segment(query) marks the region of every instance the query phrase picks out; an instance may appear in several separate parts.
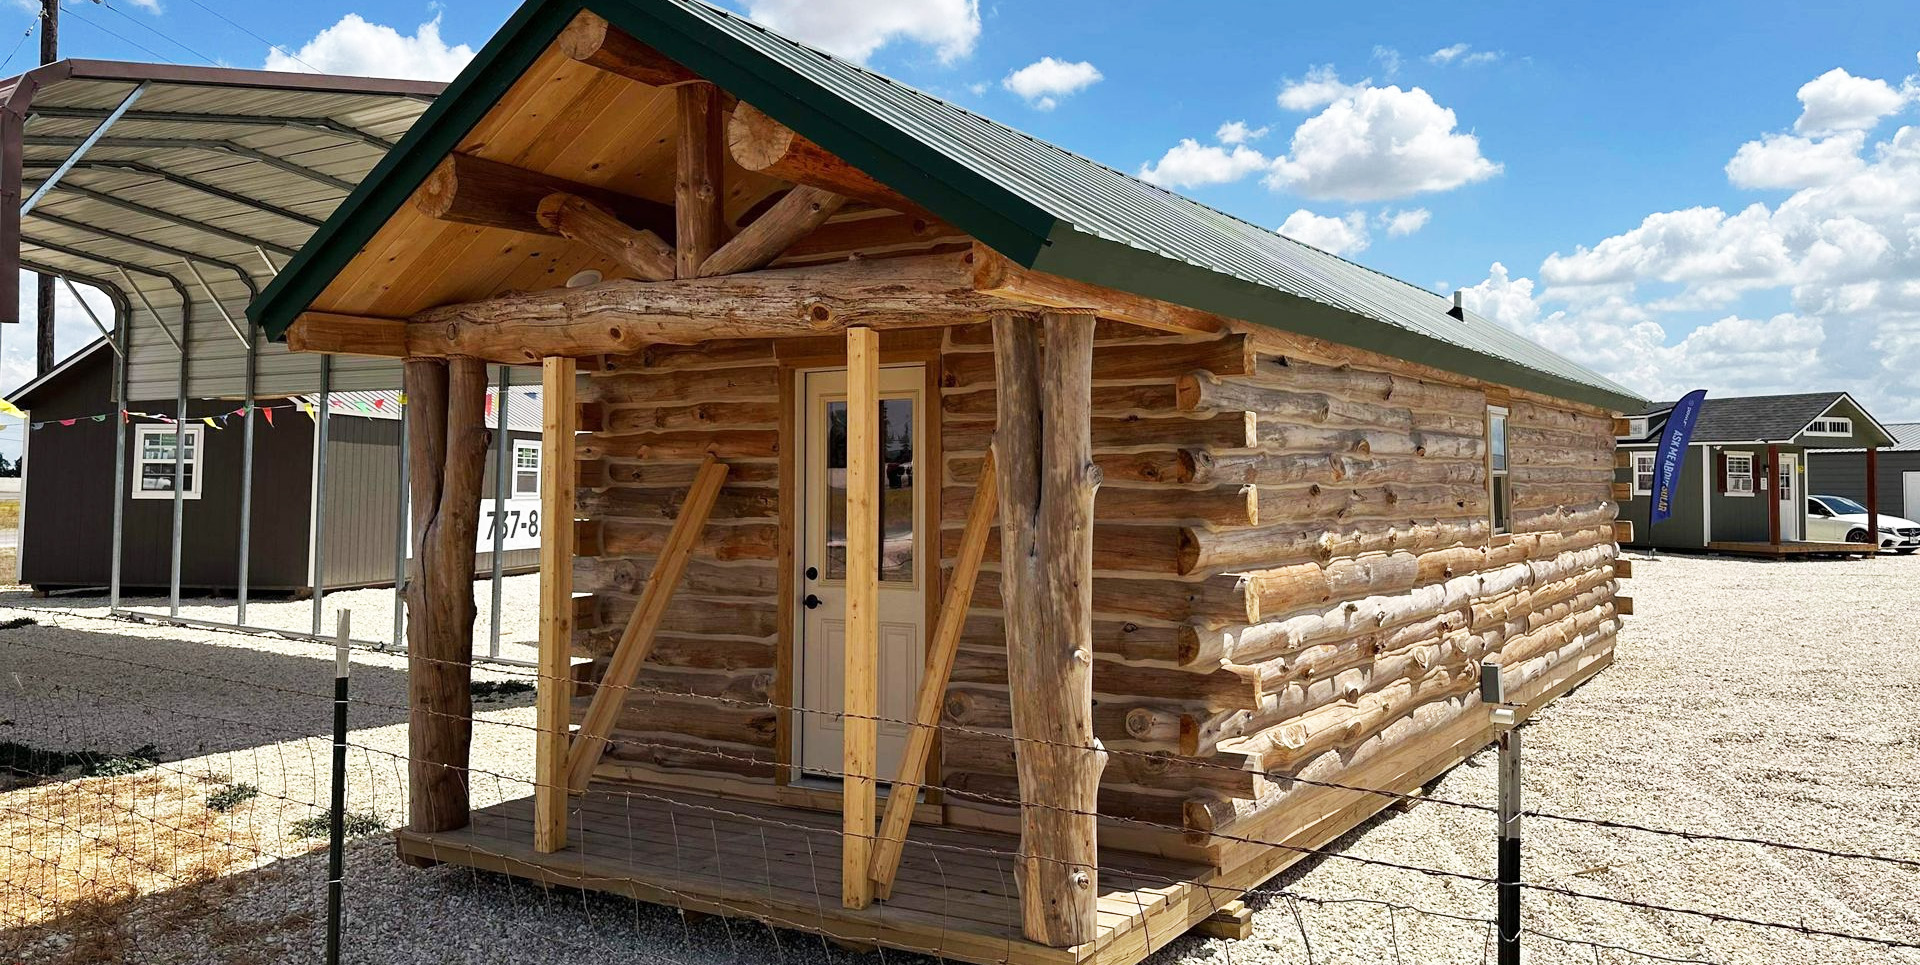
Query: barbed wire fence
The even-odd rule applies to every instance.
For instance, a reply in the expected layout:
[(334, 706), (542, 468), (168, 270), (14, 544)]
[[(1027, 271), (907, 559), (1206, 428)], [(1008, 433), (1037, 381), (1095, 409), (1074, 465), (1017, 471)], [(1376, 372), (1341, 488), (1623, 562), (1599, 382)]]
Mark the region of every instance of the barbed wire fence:
[[(333, 684), (331, 655), (309, 641), (178, 642), (161, 627), (141, 628), (85, 614), (46, 610), (0, 634), (0, 961), (222, 961), (277, 952), (311, 961), (324, 933)], [(425, 875), (402, 866), (386, 833), (406, 822), (409, 718), (403, 656), (356, 646), (342, 821), (353, 836), (346, 873), (345, 961), (415, 960), (492, 961), (551, 953), (582, 961), (855, 961), (873, 935), (831, 924), (840, 899), (838, 814), (772, 808), (650, 785), (596, 783), (568, 856), (537, 859), (511, 805), (534, 794), (532, 670), (493, 666), (476, 673), (472, 764), (465, 775), (478, 822), (499, 833), (472, 836)], [(1215, 911), (1238, 899), (1264, 912), (1250, 942), (1178, 943), (1173, 953), (1218, 961), (1490, 961), (1494, 938), (1493, 813), (1491, 804), (1271, 773), (1271, 781), (1409, 802), (1485, 820), (1484, 850), (1443, 867), (1337, 843), (1316, 847), (1223, 832), (1214, 841), (1284, 849), (1307, 863), (1348, 865), (1368, 875), (1364, 892), (1322, 886), (1309, 871), (1295, 870), (1250, 891), (1210, 885), (1144, 856), (1103, 852), (1102, 881), (1130, 883), (1147, 943), (1163, 944), (1142, 894), (1185, 887)], [(1754, 949), (1781, 961), (1815, 950), (1826, 961), (1920, 961), (1917, 937), (1828, 908), (1674, 901), (1646, 880), (1589, 889), (1555, 877), (1521, 882), (1524, 892), (1554, 909), (1527, 917), (1522, 940), (1531, 962), (1720, 962), (1715, 949)], [(918, 827), (906, 845), (917, 891), (873, 907), (914, 928), (890, 933), (880, 961), (995, 957), (980, 922), (997, 918), (1006, 937), (1018, 933), (1017, 838), (1002, 834), (929, 833)], [(1525, 817), (1604, 833), (1851, 863), (1911, 887), (1920, 859), (1796, 842), (1531, 809)], [(765, 768), (765, 757), (622, 732), (620, 742), (734, 770)], [(629, 700), (665, 699), (815, 715), (821, 710), (635, 684)], [(930, 779), (925, 787), (980, 806), (1014, 808), (1020, 801)], [(1186, 826), (1108, 813), (1107, 825), (1186, 835)], [(941, 722), (942, 731), (1017, 743), (1008, 732)], [(794, 911), (793, 894), (810, 895), (821, 914)], [(1156, 756), (1155, 752), (1106, 747), (1108, 755)], [(1183, 758), (1193, 768), (1229, 765)]]

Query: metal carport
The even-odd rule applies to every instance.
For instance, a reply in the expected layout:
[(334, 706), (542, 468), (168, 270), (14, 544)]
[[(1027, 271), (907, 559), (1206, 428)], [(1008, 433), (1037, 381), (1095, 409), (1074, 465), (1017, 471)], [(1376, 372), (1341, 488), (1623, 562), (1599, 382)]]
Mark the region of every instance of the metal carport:
[[(18, 322), (20, 268), (103, 289), (112, 303), (118, 404), (171, 400), (183, 414), (189, 399), (232, 399), (250, 406), (257, 399), (396, 388), (400, 367), (391, 361), (294, 354), (267, 338), (247, 320), (244, 308), (423, 113), (444, 85), (428, 82), (90, 60), (64, 60), (0, 81), (0, 322)], [(180, 616), (179, 539), (182, 499), (176, 474), (174, 558), (169, 617)], [(248, 537), (242, 528), (236, 625), (246, 625)], [(254, 423), (246, 419), (247, 480), (238, 512), (249, 519)], [(112, 605), (119, 611), (120, 501), (116, 498)], [(121, 419), (115, 489), (125, 491), (125, 420)], [(322, 630), (320, 594), (315, 594), (313, 633)], [(324, 440), (327, 405), (319, 409)]]

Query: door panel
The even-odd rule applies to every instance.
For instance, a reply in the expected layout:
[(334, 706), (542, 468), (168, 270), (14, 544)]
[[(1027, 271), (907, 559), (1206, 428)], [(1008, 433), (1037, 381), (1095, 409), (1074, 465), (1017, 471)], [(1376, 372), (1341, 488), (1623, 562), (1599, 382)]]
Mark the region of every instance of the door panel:
[(1779, 501), (1780, 534), (1782, 541), (1798, 541), (1803, 539), (1801, 522), (1805, 515), (1805, 504), (1800, 489), (1797, 456), (1783, 453), (1779, 457), (1779, 463), (1776, 474), (1775, 496)]
[[(799, 601), (794, 692), (804, 712), (797, 715), (795, 760), (803, 773), (834, 778), (842, 769), (842, 725), (837, 715), (843, 708), (846, 552), (846, 371), (834, 369), (803, 372), (797, 376), (800, 481), (796, 571)], [(918, 450), (927, 417), (923, 365), (884, 367), (881, 372), (880, 434), (882, 450), (879, 622), (879, 716), (891, 720), (909, 719), (924, 665), (925, 609), (930, 534), (927, 487), (918, 484), (921, 455)], [(882, 721), (879, 727), (879, 774), (890, 775), (897, 767), (906, 738), (906, 725)]]

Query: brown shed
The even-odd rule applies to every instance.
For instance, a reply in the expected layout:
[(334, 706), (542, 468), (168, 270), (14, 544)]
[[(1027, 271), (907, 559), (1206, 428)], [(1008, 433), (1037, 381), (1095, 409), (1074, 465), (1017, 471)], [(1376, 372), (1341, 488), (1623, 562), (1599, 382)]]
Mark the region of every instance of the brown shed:
[[(1441, 298), (1158, 189), (691, 0), (527, 3), (251, 309), (256, 321), (297, 350), (406, 358), (417, 505), (410, 652), (415, 702), (410, 823), (398, 845), (413, 860), (461, 863), (971, 962), (1136, 962), (1197, 923), (1244, 914), (1231, 900), (1297, 860), (1489, 742), (1494, 732), (1476, 690), (1483, 660), (1497, 662), (1522, 717), (1607, 665), (1619, 624), (1614, 415), (1644, 404), (1635, 394)], [(465, 630), (486, 363), (542, 364), (546, 389), (546, 518), (579, 521), (545, 528), (537, 778), (527, 799), (470, 811)], [(686, 820), (717, 832), (693, 847), (671, 831)]]

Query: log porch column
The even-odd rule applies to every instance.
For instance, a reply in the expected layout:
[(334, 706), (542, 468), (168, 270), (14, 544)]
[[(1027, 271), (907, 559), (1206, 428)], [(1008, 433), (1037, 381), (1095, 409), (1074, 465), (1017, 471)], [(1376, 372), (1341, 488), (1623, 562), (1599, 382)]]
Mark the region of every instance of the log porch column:
[(409, 775), (409, 827), (418, 832), (441, 832), (466, 826), (469, 820), (468, 769), (472, 730), (471, 681), (472, 634), (476, 613), (473, 586), (482, 479), (489, 436), (484, 417), (488, 381), (485, 361), (457, 356), (451, 359), (407, 359), (404, 382), (410, 408), (407, 429), (410, 464), (413, 559), (408, 574)]
[(1878, 503), (1879, 493), (1877, 476), (1878, 468), (1877, 447), (1867, 447), (1866, 452), (1866, 501), (1868, 512), (1869, 541), (1879, 546), (1879, 512)]
[(571, 653), (574, 624), (572, 601), (576, 488), (578, 482), (576, 390), (576, 364), (573, 359), (556, 357), (543, 360), (543, 418), (541, 484), (540, 589), (538, 669), (536, 701), (534, 845), (537, 852), (553, 853), (567, 847), (568, 760), (573, 687)]
[(878, 711), (878, 598), (880, 465), (878, 335), (870, 328), (850, 328), (847, 333), (847, 379), (846, 558), (842, 741), (843, 745), (843, 906), (858, 909), (871, 905), (874, 885), (868, 872), (876, 830)]
[(1093, 735), (1091, 579), (1093, 502), (1101, 473), (1092, 460), (1090, 433), (1091, 354), (1095, 317), (1089, 313), (1048, 312), (1039, 319), (1009, 314), (995, 315), (993, 325), (997, 373), (997, 426), (993, 447), (1000, 494), (1002, 584), (1021, 813), (1021, 857), (1016, 866), (1025, 937), (1041, 944), (1064, 948), (1093, 940), (1097, 933), (1097, 795), (1106, 755)]

